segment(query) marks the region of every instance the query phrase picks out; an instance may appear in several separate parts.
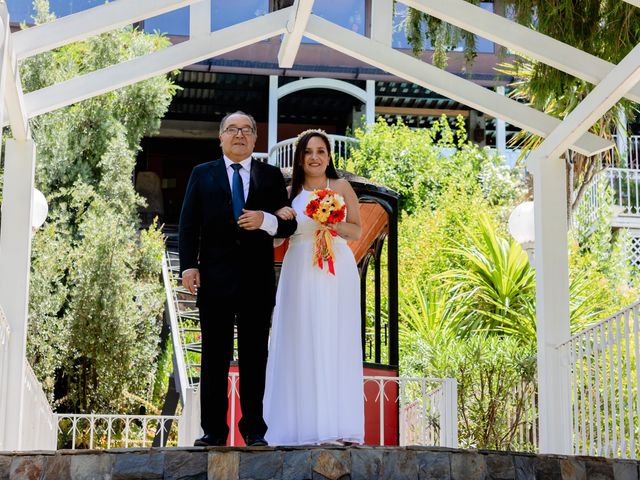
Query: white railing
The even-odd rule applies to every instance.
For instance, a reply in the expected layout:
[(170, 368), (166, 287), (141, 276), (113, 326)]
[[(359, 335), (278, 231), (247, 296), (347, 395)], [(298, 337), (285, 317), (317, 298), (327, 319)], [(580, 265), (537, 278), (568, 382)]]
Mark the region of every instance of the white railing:
[[(5, 396), (8, 390), (8, 364), (9, 346), (10, 328), (3, 310), (0, 305), (0, 418), (4, 420), (6, 413), (6, 400)], [(4, 450), (4, 437), (3, 432), (0, 432), (0, 451)]]
[(58, 438), (57, 448), (72, 449), (95, 449), (124, 448), (160, 446), (176, 446), (180, 417), (176, 416), (154, 415), (79, 414), (55, 414)]
[(537, 452), (539, 447), (538, 442), (539, 437), (537, 395), (537, 384), (534, 382), (523, 381), (515, 386), (511, 392), (511, 398), (516, 400), (505, 405), (507, 425), (509, 429), (507, 433), (509, 440), (509, 450), (535, 452)]
[[(617, 227), (631, 227), (638, 228), (640, 216), (640, 169), (633, 169), (608, 167), (596, 174), (588, 186), (578, 207), (584, 214), (585, 221), (590, 225), (596, 222), (604, 205), (611, 205), (611, 225)], [(578, 216), (574, 216), (575, 221)]]
[[(594, 188), (597, 182), (606, 182), (610, 188), (613, 197), (612, 205), (617, 208), (618, 214), (627, 215), (640, 215), (640, 169), (622, 168), (617, 168), (609, 167), (599, 173), (596, 181), (594, 181)], [(591, 195), (596, 199), (593, 206), (597, 208), (597, 199), (598, 195)]]
[(197, 337), (199, 330), (196, 325), (199, 315), (195, 305), (195, 297), (188, 292), (181, 284), (179, 261), (175, 253), (166, 251), (163, 260), (163, 279), (170, 325), (173, 353), (174, 377), (182, 408), (182, 412), (177, 441), (180, 446), (191, 446), (199, 431), (199, 395), (195, 395), (197, 384), (195, 374), (199, 375), (199, 365), (193, 362), (194, 353), (188, 350), (199, 350), (199, 341)]
[(618, 222), (618, 226), (626, 226), (624, 217), (640, 217), (640, 188), (638, 184), (640, 180), (640, 135), (628, 136), (627, 152), (620, 152), (622, 156), (619, 166), (611, 166), (611, 151), (599, 155), (599, 162), (601, 170), (595, 175), (586, 190), (582, 202), (586, 202), (585, 206), (588, 219), (593, 221), (597, 216), (597, 212), (602, 203), (603, 185), (607, 185), (610, 189), (614, 218)]
[(639, 318), (640, 302), (636, 302), (599, 323), (571, 337), (569, 341), (558, 347), (569, 369), (567, 377), (570, 382), (567, 391), (571, 393), (573, 454), (637, 459), (640, 454), (640, 398), (637, 391), (640, 381), (640, 331)]
[(171, 326), (172, 342), (174, 346), (174, 353), (181, 378), (180, 392), (182, 403), (186, 397), (184, 389), (194, 387), (198, 383), (200, 367), (199, 360), (201, 347), (199, 321), (199, 312), (196, 306), (196, 297), (181, 285), (181, 274), (179, 264), (179, 259), (176, 253), (167, 251), (165, 259), (167, 269), (165, 274), (165, 292), (170, 305), (169, 312), (171, 319)]
[[(622, 162), (620, 166), (623, 168), (640, 169), (640, 135), (632, 135), (627, 137), (626, 152), (620, 152), (622, 156)], [(617, 135), (613, 135), (613, 140), (617, 142)]]
[[(369, 425), (376, 424), (376, 431), (371, 433), (376, 444), (423, 445), (457, 448), (458, 444), (457, 433), (457, 382), (452, 379), (436, 379), (403, 377), (365, 376), (363, 380), (364, 384), (366, 411), (365, 421)], [(239, 374), (232, 371), (229, 375), (229, 405), (230, 445), (235, 446), (239, 441), (234, 427), (239, 419), (239, 390), (238, 386)], [(201, 433), (195, 423), (190, 427), (185, 427), (185, 437), (181, 444), (190, 445)], [(199, 417), (199, 411), (193, 415)], [(387, 427), (391, 427), (391, 431), (387, 431)], [(193, 404), (200, 404), (197, 400)]]
[(25, 376), (24, 381), (23, 404), (22, 436), (21, 447), (22, 450), (56, 450), (56, 420), (47, 398), (43, 391), (40, 383), (37, 379), (30, 365), (25, 360)]
[(457, 433), (457, 382), (453, 379), (437, 379), (409, 377), (364, 376), (365, 393), (368, 384), (375, 384), (376, 397), (372, 399), (365, 394), (365, 403), (369, 405), (372, 401), (378, 405), (379, 444), (384, 446), (387, 435), (385, 428), (387, 422), (385, 416), (385, 406), (397, 404), (399, 415), (399, 433), (398, 444), (402, 446), (411, 445), (424, 445), (457, 448), (458, 444)]
[[(357, 139), (339, 135), (328, 135), (331, 142), (332, 152), (336, 168), (342, 169), (346, 168), (346, 162), (350, 155), (350, 151), (360, 142)], [(293, 159), (297, 138), (292, 138), (279, 142), (270, 149), (269, 156), (270, 162), (282, 168), (289, 168), (293, 166)]]
[[(401, 377), (365, 376), (363, 380), (365, 395), (365, 420), (367, 425), (376, 424), (376, 432), (365, 432), (375, 437), (373, 441), (369, 438), (368, 444), (389, 445), (393, 444), (406, 445), (424, 445), (457, 448), (457, 382), (452, 379), (436, 379)], [(238, 443), (237, 431), (234, 427), (239, 419), (239, 373), (229, 372), (229, 417), (230, 433), (229, 444), (235, 447)], [(192, 421), (189, 425), (181, 423), (182, 432), (180, 445), (189, 446), (193, 444), (193, 440), (202, 434), (198, 421)], [(192, 419), (199, 418), (199, 396), (196, 389), (194, 393)]]
[(188, 375), (185, 361), (185, 357), (180, 336), (180, 331), (176, 307), (179, 303), (178, 302), (175, 284), (176, 280), (172, 275), (169, 252), (164, 254), (162, 261), (162, 271), (166, 300), (166, 306), (170, 321), (170, 326), (174, 359), (175, 359), (174, 380), (176, 384), (176, 389), (180, 396), (180, 400), (184, 408), (184, 400), (186, 396), (186, 389), (188, 385)]

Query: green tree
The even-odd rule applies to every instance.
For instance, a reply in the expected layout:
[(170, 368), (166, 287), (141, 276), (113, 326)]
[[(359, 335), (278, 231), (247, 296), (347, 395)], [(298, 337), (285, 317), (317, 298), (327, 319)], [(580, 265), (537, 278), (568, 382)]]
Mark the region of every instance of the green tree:
[[(640, 10), (627, 3), (614, 0), (589, 0), (577, 2), (570, 0), (507, 0), (504, 4), (505, 9), (512, 9), (517, 22), (609, 62), (616, 64), (640, 42)], [(587, 82), (543, 63), (521, 56), (517, 55), (508, 63), (502, 65), (498, 70), (515, 78), (510, 95), (520, 101), (530, 104), (535, 108), (558, 118), (565, 118), (595, 87)], [(435, 46), (434, 63), (442, 67), (446, 64), (446, 52), (463, 44), (467, 61), (471, 63), (476, 54), (474, 36), (469, 33), (416, 10), (409, 8), (405, 22), (407, 37), (416, 54), (422, 51), (427, 39)], [(603, 163), (617, 162), (616, 151), (590, 158), (574, 153), (571, 159), (572, 174), (567, 181), (567, 202), (571, 207), (570, 216), (580, 202), (586, 188)], [(637, 105), (627, 100), (622, 100), (591, 127), (590, 132), (610, 139), (617, 126), (626, 132), (626, 125), (619, 125), (618, 111), (623, 110), (630, 119), (637, 113)], [(513, 143), (522, 147), (523, 156), (542, 141), (541, 137), (525, 132), (521, 132), (513, 138)], [(467, 0), (477, 6), (478, 0)]]
[[(613, 0), (588, 0), (577, 2), (570, 0), (508, 0), (504, 2), (504, 9), (513, 9), (515, 20), (521, 24), (608, 61), (616, 64), (634, 47), (640, 42), (640, 12), (633, 5)], [(407, 37), (416, 54), (422, 52), (428, 40), (435, 49), (434, 62), (443, 67), (446, 63), (446, 52), (455, 49), (462, 43), (467, 61), (472, 61), (476, 56), (474, 36), (468, 32), (409, 7), (405, 24)], [(541, 98), (547, 98), (550, 94), (559, 95), (573, 91), (581, 81), (572, 76), (544, 64), (536, 63), (531, 81), (531, 91)], [(473, 4), (478, 5), (480, 0), (467, 0)]]
[[(145, 201), (135, 192), (131, 179), (141, 139), (157, 130), (176, 88), (166, 76), (161, 76), (40, 116), (32, 121), (33, 136), (38, 147), (35, 183), (48, 199), (50, 210), (48, 223), (34, 236), (28, 343), (28, 357), (45, 389), (54, 398), (58, 408), (76, 412), (136, 411), (151, 399), (159, 347), (160, 318), (164, 299), (159, 277), (164, 241), (156, 224), (141, 231), (136, 211)], [(29, 92), (166, 47), (170, 41), (159, 35), (148, 35), (131, 28), (124, 28), (29, 58), (20, 65), (24, 91)], [(35, 22), (42, 23), (52, 20), (47, 0), (37, 0)]]

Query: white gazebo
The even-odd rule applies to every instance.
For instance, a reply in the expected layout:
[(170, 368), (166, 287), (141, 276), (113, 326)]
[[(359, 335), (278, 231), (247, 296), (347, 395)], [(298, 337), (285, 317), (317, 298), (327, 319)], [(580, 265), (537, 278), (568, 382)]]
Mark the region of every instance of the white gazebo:
[[(405, 4), (598, 86), (562, 121), (391, 48), (393, 0), (371, 0), (373, 11), (370, 37), (360, 35), (312, 14), (314, 0), (296, 0), (292, 6), (221, 30), (210, 32), (211, 0), (119, 0), (39, 26), (11, 33), (6, 4), (0, 0), (0, 97), (0, 121), (11, 126), (12, 137), (6, 141), (4, 184), (0, 241), (0, 306), (4, 309), (10, 330), (6, 368), (8, 381), (0, 384), (0, 443), (7, 449), (24, 449), (25, 376), (29, 367), (25, 363), (34, 179), (36, 146), (29, 132), (29, 119), (45, 113), (269, 38), (283, 35), (278, 57), (280, 68), (292, 67), (303, 36), (545, 138), (543, 144), (529, 157), (528, 166), (534, 177), (536, 258), (540, 453), (567, 453), (571, 452), (570, 397), (560, 365), (564, 360), (556, 347), (569, 339), (569, 301), (566, 182), (565, 163), (559, 157), (568, 149), (590, 156), (609, 149), (613, 144), (586, 131), (623, 96), (640, 103), (640, 45), (636, 46), (617, 66), (462, 0), (398, 0)], [(190, 37), (188, 41), (26, 94), (22, 93), (18, 60), (185, 6), (190, 6)], [(370, 90), (350, 92), (365, 99), (372, 94)], [(626, 0), (640, 9), (640, 0)]]

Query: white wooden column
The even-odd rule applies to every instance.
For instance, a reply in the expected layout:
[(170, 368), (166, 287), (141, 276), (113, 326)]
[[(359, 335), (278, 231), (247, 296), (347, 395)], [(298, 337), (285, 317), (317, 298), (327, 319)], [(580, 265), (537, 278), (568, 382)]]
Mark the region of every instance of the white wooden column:
[[(506, 122), (502, 119), (498, 117), (496, 120), (496, 149), (500, 155), (506, 155)], [(496, 86), (496, 92), (504, 96), (505, 94), (505, 86)]]
[[(272, 75), (269, 78), (269, 95), (268, 118), (268, 154), (277, 142), (278, 118), (278, 76)], [(270, 157), (269, 159), (269, 163), (273, 163)]]
[[(371, 0), (371, 12), (370, 16), (371, 30), (370, 38), (388, 47), (392, 47), (393, 21), (393, 2), (388, 0)], [(367, 80), (366, 85), (366, 94), (365, 111), (366, 125), (372, 125), (375, 121), (375, 81), (371, 80)]]
[(559, 158), (544, 158), (527, 166), (533, 175), (534, 183), (535, 253), (536, 283), (537, 351), (539, 415), (539, 443), (540, 453), (570, 454), (571, 449), (570, 398), (567, 388), (567, 371), (556, 347), (569, 339), (569, 297), (566, 180), (565, 162)]
[(366, 97), (367, 99), (365, 103), (365, 117), (367, 125), (371, 125), (375, 123), (375, 80), (366, 80)]
[(191, 39), (207, 35), (211, 32), (211, 0), (200, 0), (202, 1), (192, 4), (189, 8), (189, 16), (190, 20), (189, 25), (189, 35)]
[(629, 149), (628, 147), (629, 139), (627, 127), (627, 120), (625, 112), (623, 108), (619, 107), (617, 118), (618, 123), (616, 127), (616, 145), (622, 161), (623, 162), (621, 166), (625, 168), (630, 168), (628, 153)]
[(31, 219), (35, 164), (35, 145), (32, 139), (21, 141), (9, 139), (6, 143), (3, 198), (2, 207), (2, 221), (0, 231), (0, 303), (3, 307), (11, 330), (8, 361), (8, 390), (6, 394), (6, 417), (0, 420), (0, 435), (4, 436), (4, 446), (7, 450), (20, 449), (22, 441), (21, 436), (21, 429), (23, 414), (23, 400), (29, 289), (29, 280), (31, 249)]
[(389, 0), (371, 0), (371, 39), (390, 47), (392, 43), (393, 23), (393, 2)]

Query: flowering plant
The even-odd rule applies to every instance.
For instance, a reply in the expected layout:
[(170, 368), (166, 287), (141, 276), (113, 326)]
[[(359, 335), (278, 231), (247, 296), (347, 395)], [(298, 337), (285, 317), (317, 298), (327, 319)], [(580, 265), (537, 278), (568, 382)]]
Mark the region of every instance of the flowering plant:
[(305, 209), (305, 214), (320, 224), (320, 226), (316, 232), (313, 253), (313, 264), (322, 270), (326, 260), (329, 272), (335, 276), (333, 245), (333, 237), (337, 236), (337, 231), (330, 227), (344, 220), (346, 215), (346, 204), (343, 197), (338, 193), (329, 189), (320, 189), (313, 192)]

